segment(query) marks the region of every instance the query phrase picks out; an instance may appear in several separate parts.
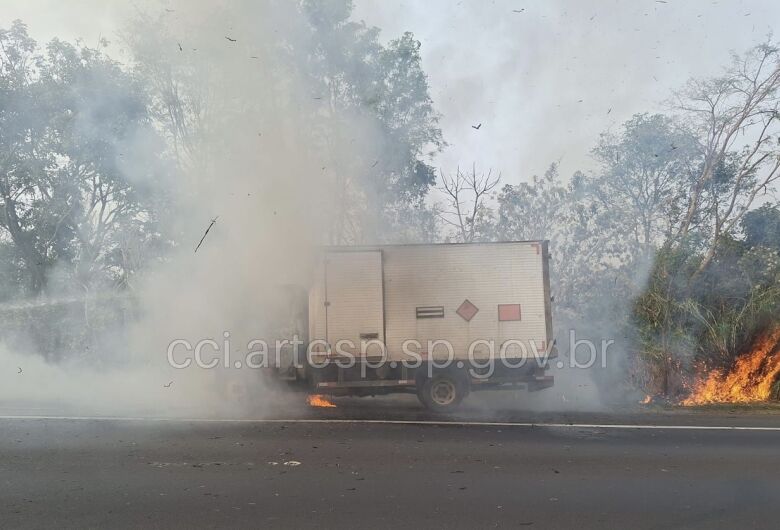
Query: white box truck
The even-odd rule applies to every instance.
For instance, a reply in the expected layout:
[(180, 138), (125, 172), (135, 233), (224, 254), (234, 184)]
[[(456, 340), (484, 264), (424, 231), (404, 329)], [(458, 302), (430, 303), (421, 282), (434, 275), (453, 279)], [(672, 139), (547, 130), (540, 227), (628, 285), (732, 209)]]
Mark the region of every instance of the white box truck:
[(558, 356), (553, 341), (547, 240), (491, 243), (392, 245), (324, 248), (308, 296), (308, 343), (306, 360), (296, 364), (296, 379), (305, 379), (317, 392), (334, 395), (372, 395), (399, 392), (415, 392), (423, 404), (433, 410), (447, 411), (455, 408), (472, 390), (526, 387), (530, 392), (553, 386), (553, 377), (546, 374), (549, 360)]

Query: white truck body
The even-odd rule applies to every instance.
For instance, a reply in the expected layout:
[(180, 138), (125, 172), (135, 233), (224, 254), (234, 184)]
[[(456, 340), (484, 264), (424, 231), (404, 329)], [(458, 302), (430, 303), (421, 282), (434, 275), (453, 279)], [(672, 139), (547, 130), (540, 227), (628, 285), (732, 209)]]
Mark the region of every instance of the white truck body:
[(557, 355), (553, 340), (547, 241), (524, 241), (495, 243), (396, 245), (352, 247), (332, 247), (324, 250), (309, 291), (308, 310), (309, 339), (306, 365), (296, 365), (295, 381), (305, 380), (312, 389), (332, 394), (371, 395), (398, 392), (414, 392), (427, 408), (442, 412), (454, 409), (473, 390), (516, 388), (520, 385), (534, 392), (553, 385), (553, 377), (546, 374), (549, 360)]
[(553, 341), (550, 304), (547, 241), (497, 243), (397, 245), (330, 248), (324, 251), (309, 296), (309, 339), (327, 342), (333, 350), (339, 341), (344, 341), (341, 350), (359, 356), (375, 357), (378, 351), (377, 347), (359, 348), (361, 341), (375, 340), (386, 344), (388, 359), (397, 361), (411, 359), (410, 350), (435, 359), (449, 354), (442, 344), (428, 351), (431, 341), (446, 341), (451, 345), (456, 359), (482, 359), (502, 353), (508, 358), (529, 357), (546, 351)]

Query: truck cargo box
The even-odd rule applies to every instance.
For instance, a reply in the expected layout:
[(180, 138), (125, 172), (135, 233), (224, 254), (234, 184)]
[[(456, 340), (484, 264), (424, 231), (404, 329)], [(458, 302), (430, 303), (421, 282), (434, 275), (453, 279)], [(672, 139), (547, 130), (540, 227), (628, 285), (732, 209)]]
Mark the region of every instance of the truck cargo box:
[[(360, 356), (375, 357), (379, 351), (376, 345), (360, 349), (359, 344), (373, 341), (386, 344), (388, 359), (398, 361), (409, 359), (415, 341), (421, 344), (419, 352), (423, 357), (436, 358), (449, 354), (444, 344), (427, 351), (432, 341), (445, 341), (451, 344), (456, 359), (468, 359), (470, 347), (474, 358), (479, 359), (499, 354), (501, 347), (506, 358), (528, 357), (549, 348), (552, 338), (547, 241), (524, 241), (495, 243), (396, 245), (327, 248), (323, 253), (309, 296), (309, 339), (329, 344), (332, 349), (341, 340), (341, 350)], [(494, 346), (492, 355), (489, 345), (491, 341)]]

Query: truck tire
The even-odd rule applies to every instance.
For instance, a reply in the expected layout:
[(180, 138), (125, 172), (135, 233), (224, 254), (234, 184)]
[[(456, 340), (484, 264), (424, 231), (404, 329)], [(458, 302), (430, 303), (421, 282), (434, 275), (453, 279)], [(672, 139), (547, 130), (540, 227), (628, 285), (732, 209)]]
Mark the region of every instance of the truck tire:
[(432, 411), (441, 413), (452, 412), (457, 408), (468, 393), (468, 384), (466, 379), (459, 374), (447, 372), (442, 372), (422, 381), (417, 393), (419, 399), (425, 407)]

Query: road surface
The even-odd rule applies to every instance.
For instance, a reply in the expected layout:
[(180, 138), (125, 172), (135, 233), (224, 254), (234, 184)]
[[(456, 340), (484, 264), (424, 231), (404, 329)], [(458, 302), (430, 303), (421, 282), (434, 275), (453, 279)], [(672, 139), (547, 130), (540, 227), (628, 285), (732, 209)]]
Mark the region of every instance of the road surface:
[(466, 410), (465, 417), (445, 418), (428, 417), (417, 408), (374, 407), (345, 401), (336, 409), (301, 411), (288, 421), (225, 421), (185, 419), (68, 419), (3, 417), (0, 421), (0, 512), (4, 528), (88, 527), (405, 528), (777, 528), (780, 497), (780, 416), (772, 414), (659, 414), (587, 415), (512, 413), (484, 418)]

